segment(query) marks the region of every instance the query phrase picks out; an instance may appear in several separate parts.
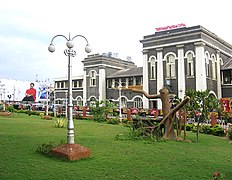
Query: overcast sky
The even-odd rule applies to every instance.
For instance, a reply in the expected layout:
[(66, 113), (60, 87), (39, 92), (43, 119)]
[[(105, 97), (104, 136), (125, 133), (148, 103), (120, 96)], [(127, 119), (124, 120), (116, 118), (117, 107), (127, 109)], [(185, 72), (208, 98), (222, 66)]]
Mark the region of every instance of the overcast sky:
[[(124, 59), (128, 56), (132, 56), (132, 60), (137, 66), (142, 66), (142, 44), (138, 41), (144, 38), (143, 36), (155, 33), (155, 28), (170, 25), (185, 23), (187, 27), (201, 25), (232, 45), (231, 1), (227, 0), (197, 0), (193, 1), (179, 0), (164, 0), (160, 1), (150, 0), (51, 0), (0, 0), (0, 78), (12, 79), (30, 81), (36, 81), (36, 74), (41, 82), (50, 77), (50, 81), (54, 78), (63, 77), (67, 76), (67, 58), (63, 52), (66, 47), (66, 40), (61, 38), (55, 38), (54, 43), (56, 50), (54, 53), (49, 53), (47, 49), (53, 36), (60, 34), (67, 36), (67, 38), (70, 31), (71, 37), (79, 34), (85, 36), (88, 40), (93, 50), (92, 53), (105, 53), (109, 52), (118, 53), (119, 58)], [(87, 55), (84, 50), (86, 44), (84, 39), (76, 38), (74, 41), (77, 55), (73, 60), (73, 75), (81, 75), (83, 70), (83, 66), (81, 62)]]

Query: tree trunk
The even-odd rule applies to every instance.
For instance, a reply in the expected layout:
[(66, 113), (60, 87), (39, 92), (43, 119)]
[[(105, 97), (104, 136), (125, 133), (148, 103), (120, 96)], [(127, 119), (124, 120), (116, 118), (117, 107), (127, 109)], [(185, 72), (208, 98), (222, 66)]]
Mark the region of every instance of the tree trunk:
[(160, 98), (162, 102), (163, 119), (160, 123), (160, 125), (164, 124), (165, 132), (163, 136), (163, 138), (168, 139), (176, 140), (176, 135), (174, 131), (173, 122), (172, 123), (174, 113), (180, 109), (182, 107), (188, 102), (190, 98), (188, 97), (186, 98), (179, 104), (173, 109), (170, 112), (169, 93), (169, 92), (167, 88), (163, 88), (159, 91), (160, 93), (161, 94), (152, 95), (148, 94), (144, 91), (139, 89), (132, 89), (132, 91), (137, 92), (143, 93), (146, 98), (151, 99)]
[(186, 141), (186, 105), (184, 105), (184, 141)]

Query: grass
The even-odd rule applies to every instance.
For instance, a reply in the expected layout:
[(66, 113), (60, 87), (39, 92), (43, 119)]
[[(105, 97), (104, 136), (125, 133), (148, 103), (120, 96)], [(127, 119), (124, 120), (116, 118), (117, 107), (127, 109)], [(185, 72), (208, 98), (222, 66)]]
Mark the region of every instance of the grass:
[[(171, 141), (150, 142), (141, 140), (137, 141), (127, 140), (115, 140), (115, 135), (128, 133), (127, 128), (119, 125), (112, 125), (85, 120), (75, 120), (75, 142), (84, 146), (90, 148), (93, 155), (89, 158), (71, 162), (56, 158), (50, 158), (42, 155), (36, 152), (37, 147), (44, 143), (53, 142), (59, 143), (62, 140), (66, 140), (67, 128), (53, 128), (54, 120), (44, 120), (37, 116), (29, 116), (22, 114), (14, 114), (13, 116), (5, 117), (0, 117), (0, 179), (70, 179), (76, 179), (80, 180), (85, 179), (91, 180), (100, 179), (127, 179), (150, 180), (159, 179), (157, 180), (170, 179), (210, 179), (215, 171), (219, 171), (228, 179), (232, 179), (232, 146), (227, 139), (210, 135), (200, 134), (199, 143), (191, 143)], [(188, 139), (195, 140), (195, 134), (188, 132)]]

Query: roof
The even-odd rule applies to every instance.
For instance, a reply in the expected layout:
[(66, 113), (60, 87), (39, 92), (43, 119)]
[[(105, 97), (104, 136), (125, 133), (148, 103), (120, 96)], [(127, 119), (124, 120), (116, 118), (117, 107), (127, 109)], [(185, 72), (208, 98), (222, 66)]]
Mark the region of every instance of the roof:
[(231, 70), (232, 68), (232, 58), (228, 58), (230, 59), (227, 59), (223, 65), (221, 66), (221, 70)]
[(108, 76), (107, 78), (118, 78), (123, 77), (138, 76), (142, 76), (143, 74), (143, 67), (135, 67), (137, 68), (132, 68), (128, 69), (120, 70)]
[[(215, 34), (208, 30), (202, 26), (200, 25), (196, 25), (198, 26), (184, 27), (174, 29), (170, 29), (162, 31), (155, 32), (155, 34), (148, 35), (144, 36), (142, 40), (139, 41), (143, 44), (143, 45), (153, 43), (155, 42), (156, 44), (154, 45), (159, 46), (163, 46), (163, 44), (165, 44), (170, 41), (173, 43), (174, 43), (173, 37), (174, 38), (182, 38), (183, 42), (184, 41), (188, 40), (185, 38), (189, 37), (192, 41), (194, 39), (198, 41), (199, 41), (199, 38), (203, 38), (204, 39), (203, 35), (206, 35), (212, 38), (230, 49), (232, 49), (232, 45), (222, 39)], [(177, 39), (178, 43), (180, 40), (181, 39)]]

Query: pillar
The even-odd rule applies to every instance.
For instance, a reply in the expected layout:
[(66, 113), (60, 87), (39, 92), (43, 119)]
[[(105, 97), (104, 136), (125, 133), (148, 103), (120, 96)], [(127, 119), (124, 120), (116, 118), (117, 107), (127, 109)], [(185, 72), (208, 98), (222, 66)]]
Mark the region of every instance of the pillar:
[(87, 77), (86, 72), (87, 74), (86, 69), (84, 69), (84, 73), (82, 74), (84, 74), (83, 81), (83, 105), (84, 107), (87, 102), (87, 80), (86, 75)]
[(177, 45), (178, 55), (178, 97), (182, 99), (184, 99), (185, 93), (185, 73), (184, 58), (184, 45), (179, 45), (178, 47)]
[(195, 42), (195, 48), (196, 56), (195, 60), (196, 78), (196, 91), (200, 90), (205, 91), (207, 88), (206, 76), (205, 59), (205, 54), (204, 49), (205, 43), (201, 42), (197, 42), (196, 44)]
[[(162, 89), (164, 85), (164, 79), (163, 64), (163, 51), (162, 53), (163, 48), (156, 49), (157, 51), (157, 94), (159, 94), (160, 89)], [(160, 99), (157, 99), (157, 107), (158, 109), (162, 109), (162, 103)]]
[[(148, 63), (147, 50), (144, 50), (143, 53), (143, 90), (148, 93), (149, 93), (149, 85), (148, 70)], [(149, 101), (143, 94), (143, 108), (148, 109), (149, 107)]]
[(106, 73), (104, 68), (100, 68), (99, 71), (99, 101), (107, 99), (106, 98)]
[(220, 52), (221, 51), (217, 50), (216, 58), (217, 62), (217, 73), (216, 71), (217, 75), (217, 96), (219, 99), (222, 98), (221, 82), (221, 78), (220, 67)]

